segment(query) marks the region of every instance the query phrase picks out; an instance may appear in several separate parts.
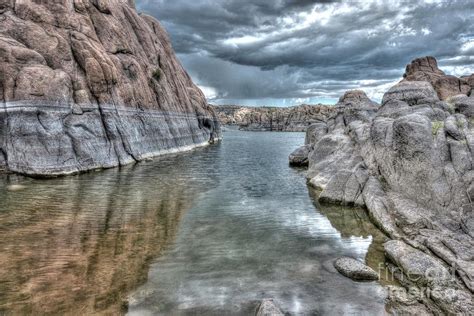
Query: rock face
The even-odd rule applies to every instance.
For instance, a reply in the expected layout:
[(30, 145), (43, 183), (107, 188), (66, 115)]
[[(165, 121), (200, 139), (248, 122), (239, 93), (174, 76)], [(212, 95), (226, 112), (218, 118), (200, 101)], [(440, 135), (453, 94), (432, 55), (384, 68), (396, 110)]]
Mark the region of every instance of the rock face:
[(240, 130), (253, 131), (277, 131), (300, 132), (306, 131), (307, 127), (313, 123), (326, 120), (329, 115), (335, 110), (331, 107), (322, 105), (311, 106), (313, 105), (304, 105), (286, 108), (270, 107), (247, 107), (228, 105), (214, 106), (220, 121), (224, 125), (238, 125)]
[(51, 175), (68, 174), (92, 169), (118, 166), (168, 152), (194, 147), (219, 137), (219, 125), (212, 108), (207, 105), (204, 95), (193, 83), (176, 58), (165, 31), (154, 18), (136, 13), (132, 0), (111, 0), (21, 1), (0, 1), (0, 101), (3, 107), (0, 116), (0, 166), (11, 171), (31, 175)]
[[(343, 205), (355, 205), (367, 208), (371, 220), (392, 239), (397, 240), (386, 244), (386, 252), (400, 278), (406, 280), (418, 274), (417, 282), (402, 282), (403, 286), (423, 294), (415, 300), (424, 303), (431, 312), (440, 313), (467, 314), (474, 309), (472, 292), (474, 288), (474, 214), (473, 210), (474, 188), (473, 154), (474, 142), (474, 98), (463, 95), (449, 98), (445, 101), (440, 100), (437, 92), (428, 81), (415, 81), (403, 80), (384, 95), (380, 108), (374, 108), (366, 101), (356, 108), (344, 106), (345, 98), (341, 100), (337, 112), (325, 122), (320, 122), (309, 127), (306, 136), (306, 145), (312, 148), (308, 155), (308, 183), (320, 192), (318, 198), (321, 203), (333, 203)], [(450, 270), (449, 279), (444, 276)]]
[(437, 61), (434, 57), (429, 56), (420, 58), (414, 60), (406, 67), (406, 71), (404, 75), (404, 80), (409, 81), (427, 81), (433, 86), (441, 100), (445, 100), (450, 97), (461, 94), (468, 95), (474, 86), (473, 80), (468, 78), (459, 78), (447, 75), (442, 71), (438, 67)]

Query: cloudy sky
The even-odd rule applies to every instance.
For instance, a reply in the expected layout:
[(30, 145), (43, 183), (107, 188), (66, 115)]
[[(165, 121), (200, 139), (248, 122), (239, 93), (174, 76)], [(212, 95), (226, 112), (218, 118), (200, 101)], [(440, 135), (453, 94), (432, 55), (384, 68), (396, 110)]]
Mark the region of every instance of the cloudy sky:
[(415, 57), (431, 55), (438, 59), (441, 69), (448, 73), (458, 75), (474, 72), (474, 8), (471, 0), (457, 1), (374, 1), (248, 0), (136, 0), (138, 10), (157, 17), (168, 31), (178, 56), (194, 80), (203, 90), (212, 104), (273, 105), (281, 106), (305, 103), (333, 103), (346, 89), (363, 88), (374, 100), (380, 100), (385, 90), (401, 78), (406, 64)]

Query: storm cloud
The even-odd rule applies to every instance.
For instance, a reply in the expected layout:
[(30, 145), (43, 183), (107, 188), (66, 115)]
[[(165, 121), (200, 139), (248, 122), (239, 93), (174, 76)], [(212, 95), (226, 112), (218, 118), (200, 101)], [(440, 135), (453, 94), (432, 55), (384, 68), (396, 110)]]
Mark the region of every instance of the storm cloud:
[(222, 104), (269, 105), (291, 105), (301, 103), (333, 103), (346, 89), (363, 88), (373, 99), (380, 100), (384, 91), (401, 78), (406, 64), (414, 58), (429, 55), (435, 56), (446, 73), (461, 75), (474, 72), (474, 10), (470, 1), (358, 1), (262, 0), (137, 0), (138, 9), (158, 18), (169, 33), (174, 47), (185, 67), (198, 85), (204, 90), (210, 102)]

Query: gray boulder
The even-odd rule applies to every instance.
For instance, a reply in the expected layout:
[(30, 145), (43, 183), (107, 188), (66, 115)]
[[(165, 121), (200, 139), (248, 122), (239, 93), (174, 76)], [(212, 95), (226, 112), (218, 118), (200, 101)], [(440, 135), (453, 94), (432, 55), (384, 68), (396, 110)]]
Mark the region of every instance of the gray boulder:
[(474, 116), (474, 96), (466, 97), (468, 96), (462, 95), (458, 95), (452, 97), (447, 100), (448, 104), (449, 104), (453, 107), (455, 112), (462, 114), (469, 118)]
[(284, 314), (276, 305), (273, 300), (274, 299), (264, 299), (259, 306), (256, 313), (256, 316), (283, 316)]
[(378, 280), (379, 278), (378, 274), (374, 270), (358, 260), (348, 257), (343, 257), (338, 259), (334, 263), (334, 267), (343, 275), (354, 280), (361, 281), (367, 281)]
[(403, 81), (389, 89), (389, 91), (384, 94), (382, 101), (382, 105), (383, 105), (392, 100), (396, 100), (403, 101), (410, 105), (420, 104), (424, 101), (429, 100), (439, 100), (436, 92), (433, 88), (431, 84), (425, 81)]
[(301, 167), (302, 166), (308, 166), (308, 156), (311, 150), (312, 149), (310, 145), (307, 145), (300, 147), (294, 151), (294, 152), (289, 155), (289, 162), (291, 166)]

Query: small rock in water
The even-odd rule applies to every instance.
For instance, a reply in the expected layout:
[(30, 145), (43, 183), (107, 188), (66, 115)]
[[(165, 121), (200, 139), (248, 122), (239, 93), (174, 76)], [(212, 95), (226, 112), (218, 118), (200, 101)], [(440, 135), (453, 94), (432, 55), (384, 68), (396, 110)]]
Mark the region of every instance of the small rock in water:
[(290, 154), (289, 158), (289, 162), (291, 166), (308, 166), (308, 157), (311, 150), (311, 146), (307, 145), (306, 145), (297, 149), (292, 153)]
[(360, 280), (358, 281), (365, 280), (378, 280), (379, 276), (373, 269), (367, 266), (363, 263), (355, 259), (347, 257), (343, 257), (338, 259), (334, 263), (334, 267), (343, 275), (354, 280)]
[(17, 184), (12, 184), (7, 187), (7, 190), (12, 192), (19, 191), (26, 189), (26, 186)]
[(272, 299), (263, 299), (260, 305), (257, 310), (256, 315), (257, 316), (283, 316), (284, 314), (276, 305), (273, 301)]

